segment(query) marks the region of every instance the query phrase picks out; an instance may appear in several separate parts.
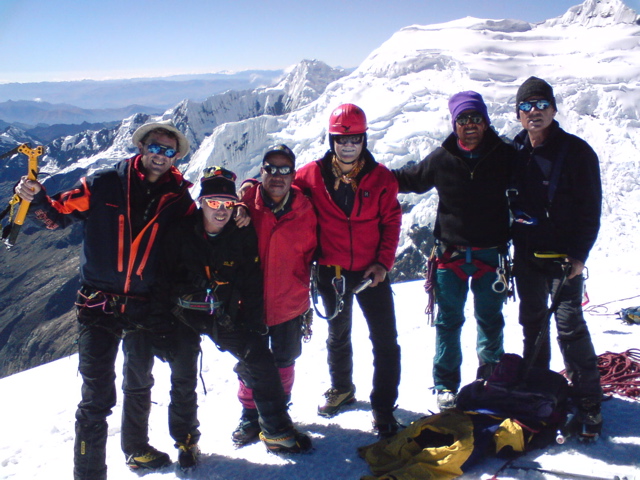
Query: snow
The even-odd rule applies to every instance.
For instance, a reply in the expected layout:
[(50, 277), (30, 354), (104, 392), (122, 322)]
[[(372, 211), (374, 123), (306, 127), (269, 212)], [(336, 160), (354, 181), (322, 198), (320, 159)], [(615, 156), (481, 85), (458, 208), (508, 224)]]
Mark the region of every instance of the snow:
[[(202, 142), (184, 171), (188, 179), (196, 181), (205, 165), (221, 164), (237, 172), (240, 180), (257, 174), (264, 149), (276, 143), (286, 143), (295, 151), (300, 166), (321, 156), (327, 148), (326, 122), (333, 107), (349, 101), (362, 106), (369, 119), (369, 146), (376, 158), (393, 169), (421, 159), (441, 142), (451, 130), (446, 100), (455, 92), (473, 89), (484, 95), (495, 130), (511, 138), (521, 128), (515, 117), (514, 99), (517, 88), (530, 74), (547, 79), (554, 87), (559, 106), (558, 120), (565, 129), (586, 139), (600, 156), (605, 197), (601, 234), (588, 262), (591, 305), (607, 305), (586, 315), (597, 352), (622, 352), (639, 346), (640, 325), (625, 325), (613, 315), (623, 307), (640, 304), (640, 264), (638, 260), (640, 215), (639, 127), (640, 123), (640, 27), (637, 14), (618, 0), (588, 0), (560, 17), (535, 25), (517, 20), (488, 20), (469, 17), (443, 24), (405, 27), (372, 53), (356, 71), (330, 84), (322, 95), (309, 105), (284, 116), (263, 116), (219, 125), (211, 132), (204, 121), (190, 126)], [(315, 479), (357, 478), (368, 473), (366, 463), (357, 457), (356, 447), (374, 442), (368, 399), (372, 373), (370, 345), (363, 317), (356, 307), (354, 317), (355, 379), (359, 400), (355, 408), (329, 420), (316, 416), (316, 408), (329, 384), (325, 350), (326, 326), (322, 319), (315, 319), (314, 335), (298, 363), (291, 414), (298, 426), (314, 438), (314, 453), (285, 459), (268, 454), (260, 443), (235, 450), (229, 440), (240, 414), (232, 356), (220, 352), (205, 338), (203, 372), (207, 395), (199, 388), (203, 459), (191, 479)], [(71, 477), (75, 407), (79, 400), (80, 384), (76, 355), (0, 380), (0, 479), (47, 479), (53, 473)], [(588, 447), (570, 440), (567, 444), (529, 453), (526, 458), (540, 462), (545, 468), (569, 470), (593, 475), (616, 474), (640, 477), (640, 404), (627, 399), (615, 398), (603, 404), (605, 422), (602, 440)], [(424, 310), (426, 300), (421, 281), (394, 285), (403, 367), (397, 416), (405, 425), (435, 410), (435, 397), (430, 393), (434, 330), (426, 325)], [(169, 374), (167, 365), (157, 362), (150, 436), (155, 447), (176, 454), (166, 426)], [(413, 225), (432, 225), (436, 194), (400, 196), (415, 207), (405, 215), (399, 252), (408, 244), (407, 230)], [(121, 398), (110, 419), (108, 450), (109, 479), (135, 479), (136, 475), (128, 471), (119, 447)], [(70, 172), (79, 165), (91, 169), (131, 153), (130, 136), (135, 126), (133, 116), (124, 123), (111, 150), (67, 167)], [(463, 337), (466, 355), (462, 383), (472, 381), (476, 369), (474, 320), (469, 311)], [(506, 351), (521, 353), (521, 332), (517, 320), (517, 305), (511, 302), (506, 306)], [(503, 463), (489, 458), (461, 478), (487, 480)], [(507, 470), (499, 478), (535, 479), (554, 478), (530, 472)], [(172, 470), (144, 476), (150, 480), (179, 478)], [(551, 367), (561, 371), (563, 362), (556, 347)], [(179, 108), (166, 112), (163, 118), (172, 118)]]
[[(358, 478), (369, 473), (366, 463), (357, 456), (356, 448), (375, 442), (368, 398), (372, 373), (371, 347), (365, 322), (359, 309), (354, 308), (355, 381), (358, 401), (353, 408), (331, 419), (317, 417), (316, 410), (329, 381), (325, 347), (326, 322), (316, 317), (313, 326), (313, 337), (303, 348), (303, 353), (296, 366), (297, 375), (290, 412), (298, 427), (312, 436), (315, 449), (311, 454), (281, 458), (268, 453), (260, 442), (237, 450), (231, 445), (230, 436), (239, 419), (241, 407), (236, 398), (237, 381), (232, 369), (234, 361), (230, 354), (217, 351), (208, 338), (203, 339), (203, 376), (207, 394), (203, 394), (202, 384), (198, 386), (203, 455), (201, 465), (187, 478), (216, 480), (265, 479), (284, 480)], [(79, 400), (81, 380), (77, 374), (77, 354), (0, 380), (0, 479), (35, 480), (56, 476), (70, 478), (72, 470), (75, 408)], [(584, 445), (571, 438), (565, 444), (531, 452), (524, 458), (536, 461), (548, 469), (558, 469), (595, 475), (604, 473), (640, 477), (640, 402), (615, 397), (603, 404), (605, 423), (602, 437), (595, 445)], [(400, 344), (402, 349), (402, 377), (397, 416), (404, 425), (436, 410), (435, 399), (429, 388), (432, 384), (431, 372), (435, 330), (427, 325), (424, 310), (426, 299), (421, 281), (394, 285)], [(587, 282), (591, 305), (608, 304), (586, 315), (597, 353), (625, 351), (638, 346), (640, 325), (626, 325), (613, 314), (622, 308), (640, 303), (637, 287), (640, 277), (613, 270), (606, 261), (589, 265), (591, 278)], [(152, 444), (177, 459), (167, 427), (167, 408), (169, 401), (169, 371), (167, 365), (158, 361), (155, 367), (150, 436)], [(109, 437), (107, 447), (109, 478), (122, 480), (138, 478), (126, 467), (120, 447), (121, 394), (109, 420)], [(463, 384), (473, 381), (477, 366), (475, 355), (475, 326), (471, 311), (467, 308), (467, 321), (463, 333)], [(506, 306), (505, 351), (521, 353), (521, 332), (517, 320), (517, 304), (511, 301)], [(504, 462), (494, 458), (488, 458), (460, 478), (468, 480), (489, 479)], [(506, 470), (499, 475), (501, 479), (534, 479), (551, 478), (520, 470)], [(147, 480), (182, 478), (172, 467), (161, 472), (144, 475)], [(560, 371), (563, 367), (558, 347), (553, 348), (552, 368)], [(122, 370), (119, 356), (117, 370)], [(618, 301), (633, 296), (632, 300)]]

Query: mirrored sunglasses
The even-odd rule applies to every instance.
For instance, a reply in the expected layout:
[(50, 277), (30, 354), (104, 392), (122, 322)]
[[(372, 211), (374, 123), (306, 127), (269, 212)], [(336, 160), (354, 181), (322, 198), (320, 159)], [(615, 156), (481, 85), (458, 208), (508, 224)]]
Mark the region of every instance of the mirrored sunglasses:
[(478, 114), (467, 114), (465, 115), (461, 115), (456, 118), (456, 123), (461, 126), (467, 125), (467, 124), (471, 123), (476, 125), (481, 123), (485, 120), (483, 116)]
[(222, 205), (225, 209), (231, 210), (235, 207), (236, 203), (235, 201), (230, 200), (226, 201), (222, 201), (209, 198), (204, 198), (203, 201), (211, 208), (215, 210), (219, 209)]
[(264, 164), (262, 168), (263, 168), (266, 173), (270, 175), (289, 175), (294, 172), (292, 167), (287, 165), (281, 166), (276, 166), (268, 164)]
[(204, 169), (203, 174), (203, 178), (209, 178), (217, 176), (221, 176), (235, 182), (237, 177), (236, 178), (236, 174), (222, 167), (218, 166), (213, 166)]
[(528, 112), (532, 110), (534, 106), (539, 110), (544, 110), (550, 107), (552, 105), (548, 100), (542, 99), (538, 100), (530, 101), (524, 101), (519, 103), (517, 108), (521, 111)]
[(354, 145), (358, 145), (362, 143), (364, 136), (362, 135), (334, 135), (334, 141), (340, 145), (344, 145), (350, 143)]
[(178, 152), (176, 149), (158, 144), (153, 143), (146, 146), (148, 152), (154, 154), (161, 154), (168, 158), (172, 158), (176, 156)]

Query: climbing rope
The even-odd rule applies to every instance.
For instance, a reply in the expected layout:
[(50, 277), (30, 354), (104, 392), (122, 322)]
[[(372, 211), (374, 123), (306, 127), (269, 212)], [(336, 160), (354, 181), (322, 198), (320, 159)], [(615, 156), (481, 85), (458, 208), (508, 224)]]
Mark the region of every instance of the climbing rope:
[(631, 300), (640, 297), (640, 295), (635, 295), (630, 297), (611, 301), (596, 305), (592, 305), (588, 307), (583, 309), (584, 313), (596, 316), (601, 316), (618, 315), (619, 312), (610, 313), (608, 309), (607, 305), (614, 303)]
[(640, 349), (630, 349), (625, 352), (619, 353), (606, 352), (598, 356), (598, 367), (601, 377), (601, 385), (605, 394), (615, 394), (631, 398), (640, 401)]

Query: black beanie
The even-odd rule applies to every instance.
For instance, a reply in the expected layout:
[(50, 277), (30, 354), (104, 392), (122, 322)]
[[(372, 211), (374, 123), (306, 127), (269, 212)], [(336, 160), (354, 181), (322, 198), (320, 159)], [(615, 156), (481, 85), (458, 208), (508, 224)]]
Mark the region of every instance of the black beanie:
[(552, 107), (557, 110), (555, 98), (552, 87), (546, 81), (534, 76), (530, 76), (519, 88), (516, 95), (516, 111), (519, 117), (519, 112), (518, 105), (523, 101), (533, 96), (540, 96), (549, 101)]
[(232, 198), (237, 200), (236, 187), (235, 185), (236, 175), (232, 172), (222, 167), (213, 166), (206, 169), (203, 173), (204, 174), (200, 181), (201, 189), (198, 198), (209, 196), (219, 196)]

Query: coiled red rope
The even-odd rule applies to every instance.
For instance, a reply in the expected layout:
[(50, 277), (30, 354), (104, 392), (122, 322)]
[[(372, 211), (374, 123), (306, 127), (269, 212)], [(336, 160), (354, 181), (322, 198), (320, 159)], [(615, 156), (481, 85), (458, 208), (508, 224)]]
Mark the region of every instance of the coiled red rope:
[(598, 356), (598, 367), (601, 377), (601, 385), (605, 394), (615, 394), (631, 398), (640, 401), (640, 349), (630, 349), (625, 352), (619, 353), (606, 352)]

